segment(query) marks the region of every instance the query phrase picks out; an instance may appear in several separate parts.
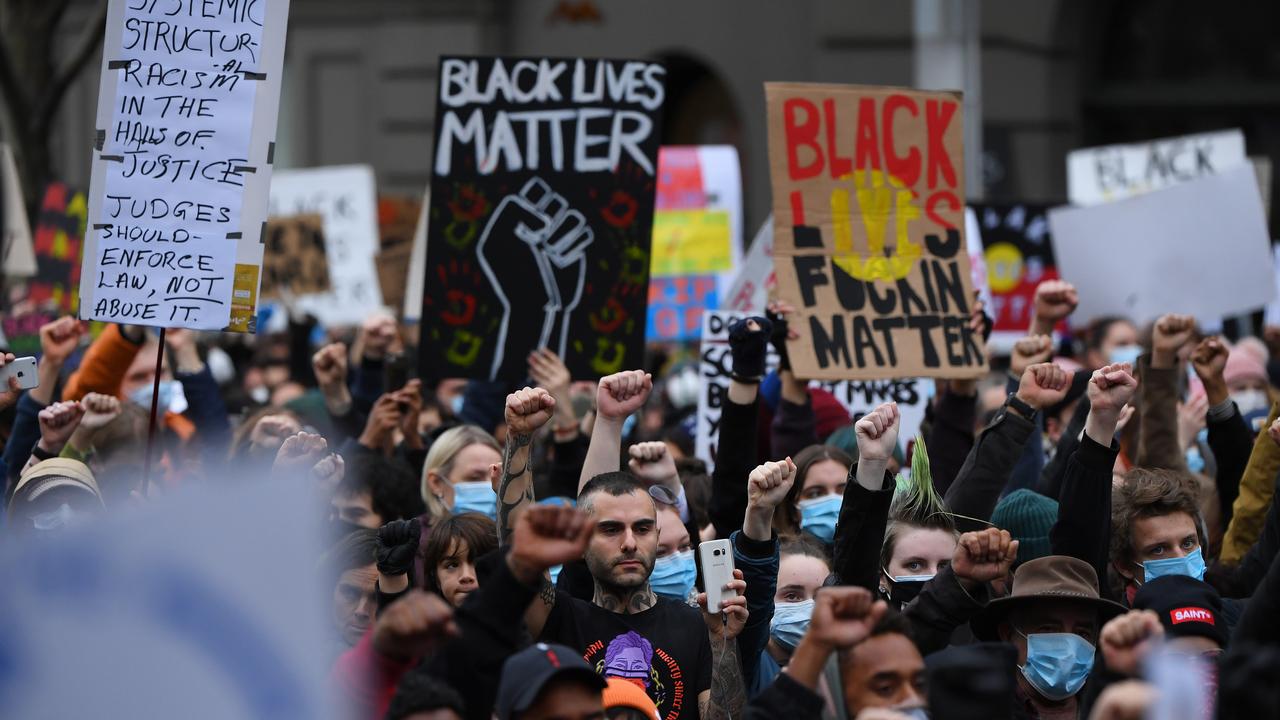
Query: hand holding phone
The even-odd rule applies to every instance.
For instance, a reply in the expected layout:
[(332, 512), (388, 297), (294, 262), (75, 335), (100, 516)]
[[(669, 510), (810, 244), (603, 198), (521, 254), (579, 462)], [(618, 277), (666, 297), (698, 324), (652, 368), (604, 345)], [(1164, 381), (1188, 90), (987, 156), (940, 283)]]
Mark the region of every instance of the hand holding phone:
[(734, 562), (730, 541), (725, 539), (702, 542), (699, 546), (699, 554), (702, 567), (704, 584), (706, 592), (708, 612), (718, 613), (722, 602), (738, 596), (734, 590), (723, 591), (724, 586), (733, 581)]
[(8, 390), (10, 386), (10, 378), (17, 378), (19, 390), (30, 390), (38, 387), (39, 383), (36, 358), (30, 356), (13, 359), (11, 354), (4, 359), (8, 362), (0, 361), (0, 391)]

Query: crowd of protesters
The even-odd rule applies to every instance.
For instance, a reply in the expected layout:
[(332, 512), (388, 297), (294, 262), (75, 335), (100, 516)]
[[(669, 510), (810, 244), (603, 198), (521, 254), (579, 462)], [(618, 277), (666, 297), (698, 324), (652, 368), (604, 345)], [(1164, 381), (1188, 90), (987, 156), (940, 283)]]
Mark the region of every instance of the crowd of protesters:
[[(1036, 290), (1033, 327), (986, 379), (938, 381), (918, 437), (904, 437), (893, 402), (853, 419), (831, 395), (794, 376), (787, 357), (788, 306), (731, 325), (732, 380), (724, 399), (714, 458), (696, 457), (693, 435), (697, 375), (657, 350), (648, 366), (584, 382), (546, 349), (530, 353), (525, 383), (408, 379), (417, 331), (379, 314), (345, 335), (299, 320), (284, 335), (249, 338), (168, 330), (161, 366), (153, 330), (112, 324), (97, 331), (66, 317), (40, 329), (39, 387), (2, 393), (6, 533), (53, 533), (129, 503), (145, 503), (186, 484), (306, 475), (327, 514), (329, 535), (308, 562), (331, 614), (331, 691), (351, 718), (663, 718), (1280, 718), (1280, 512), (1273, 500), (1280, 469), (1280, 359), (1264, 341), (1204, 335), (1190, 316), (1166, 315), (1145, 328), (1119, 317), (1074, 324), (1072, 335), (1054, 336), (1079, 303), (1072, 285), (1048, 280)], [(698, 546), (727, 538), (736, 568), (719, 605), (709, 608)], [(971, 322), (976, 330), (991, 325), (978, 302)], [(777, 371), (765, 365), (770, 344), (781, 360)], [(158, 409), (154, 442), (148, 440), (152, 402)]]

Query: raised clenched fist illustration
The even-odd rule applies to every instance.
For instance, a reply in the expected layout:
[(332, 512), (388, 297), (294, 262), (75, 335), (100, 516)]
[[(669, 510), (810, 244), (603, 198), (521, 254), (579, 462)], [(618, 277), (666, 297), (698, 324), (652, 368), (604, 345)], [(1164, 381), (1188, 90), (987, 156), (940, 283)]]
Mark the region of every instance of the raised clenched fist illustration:
[[(514, 335), (511, 360), (523, 365), (525, 355), (530, 349), (522, 340), (536, 341), (536, 347), (549, 347), (564, 358), (570, 314), (581, 301), (586, 269), (586, 250), (595, 238), (582, 213), (569, 207), (568, 202), (539, 178), (532, 178), (516, 193), (502, 199), (483, 230), (477, 245), (478, 261), (503, 307), (503, 316), (496, 338), (491, 374), (496, 378), (506, 359), (508, 339)], [(536, 329), (539, 335), (530, 339), (529, 332)]]

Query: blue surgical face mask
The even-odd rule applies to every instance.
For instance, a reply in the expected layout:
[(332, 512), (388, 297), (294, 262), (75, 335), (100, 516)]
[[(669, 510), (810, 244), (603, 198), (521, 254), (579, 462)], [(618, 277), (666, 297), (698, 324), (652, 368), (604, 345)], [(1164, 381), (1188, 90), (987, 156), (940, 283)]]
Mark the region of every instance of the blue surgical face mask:
[(557, 583), (559, 574), (563, 568), (563, 565), (556, 565), (549, 569), (550, 582), (553, 588)]
[(451, 413), (455, 418), (460, 416), (465, 403), (465, 396), (460, 393), (452, 398), (450, 402), (450, 407)]
[[(159, 382), (159, 395), (157, 405), (159, 412), (165, 412), (182, 413), (187, 409), (188, 405), (181, 383), (175, 380)], [(152, 384), (148, 383), (130, 393), (130, 400), (144, 408), (150, 408), (152, 400), (153, 390)]]
[(656, 559), (649, 580), (650, 586), (656, 594), (681, 601), (687, 601), (695, 583), (697, 571), (693, 550), (689, 549)]
[(799, 501), (798, 506), (801, 512), (801, 528), (828, 544), (832, 544), (843, 499), (841, 495), (835, 494), (830, 494), (825, 496)]
[(1184, 557), (1149, 560), (1142, 563), (1144, 570), (1144, 582), (1149, 582), (1158, 577), (1173, 575), (1183, 575), (1202, 581), (1206, 572), (1206, 568), (1200, 548), (1198, 547)]
[(788, 649), (794, 649), (798, 644), (808, 628), (815, 603), (813, 599), (791, 603), (776, 602), (774, 606), (774, 614), (771, 620), (770, 629), (770, 636), (777, 642)]
[(1054, 701), (1061, 701), (1073, 696), (1082, 688), (1094, 665), (1095, 647), (1081, 637), (1072, 633), (1035, 633), (1027, 636), (1019, 631), (1027, 639), (1027, 661), (1020, 669), (1027, 682), (1045, 698)]
[(493, 491), (490, 481), (469, 481), (454, 484), (454, 505), (453, 510), (454, 514), (461, 514), (467, 512), (477, 512), (496, 520), (497, 493)]
[(1141, 346), (1136, 344), (1120, 345), (1113, 348), (1110, 353), (1108, 359), (1110, 364), (1125, 363), (1136, 364), (1137, 360), (1141, 357), (1143, 351)]
[(1186, 449), (1185, 454), (1186, 463), (1190, 472), (1195, 473), (1201, 472), (1205, 466), (1205, 461), (1197, 446), (1193, 445)]

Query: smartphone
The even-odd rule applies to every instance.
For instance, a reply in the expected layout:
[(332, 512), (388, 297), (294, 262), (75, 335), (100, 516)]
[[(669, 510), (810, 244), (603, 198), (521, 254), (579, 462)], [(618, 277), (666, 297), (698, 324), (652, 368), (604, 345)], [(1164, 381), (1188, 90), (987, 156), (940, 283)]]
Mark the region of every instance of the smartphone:
[(718, 613), (721, 601), (737, 597), (736, 591), (723, 592), (722, 587), (733, 580), (734, 562), (730, 541), (725, 539), (702, 542), (699, 546), (699, 554), (702, 567), (704, 585), (707, 596), (707, 607), (709, 612)]
[(384, 392), (394, 392), (404, 387), (411, 378), (411, 366), (410, 359), (406, 353), (388, 356), (385, 363), (384, 372)]
[(35, 357), (28, 356), (17, 358), (0, 369), (0, 391), (8, 389), (10, 377), (17, 377), (20, 389), (29, 390), (38, 387), (39, 383), (37, 369), (37, 361)]

